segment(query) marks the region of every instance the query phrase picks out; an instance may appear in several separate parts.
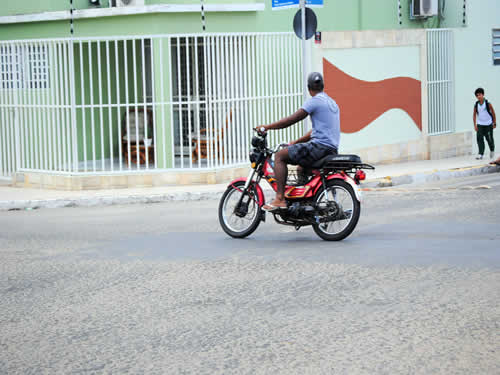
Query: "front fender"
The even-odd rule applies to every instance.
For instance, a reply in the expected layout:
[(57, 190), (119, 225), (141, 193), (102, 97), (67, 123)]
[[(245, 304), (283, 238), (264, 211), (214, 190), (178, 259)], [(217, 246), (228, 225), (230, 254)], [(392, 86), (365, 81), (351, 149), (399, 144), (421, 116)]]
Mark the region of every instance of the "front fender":
[[(253, 181), (252, 184), (256, 189), (258, 198), (258, 203), (261, 208), (265, 203), (265, 197), (262, 189), (259, 184), (258, 184)], [(246, 183), (247, 179), (247, 178), (242, 177), (244, 178), (239, 178), (232, 181), (228, 186), (228, 187), (232, 187), (239, 190), (240, 189), (235, 186), (235, 184), (239, 182), (243, 182)]]

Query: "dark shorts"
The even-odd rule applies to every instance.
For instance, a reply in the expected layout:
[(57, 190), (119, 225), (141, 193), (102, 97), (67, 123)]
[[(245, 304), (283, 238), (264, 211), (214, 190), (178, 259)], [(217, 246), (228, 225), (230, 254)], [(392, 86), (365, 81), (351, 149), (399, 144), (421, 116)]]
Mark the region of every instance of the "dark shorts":
[(316, 161), (324, 157), (329, 154), (337, 154), (337, 150), (333, 148), (317, 143), (313, 142), (306, 142), (292, 145), (288, 147), (288, 152), (290, 164), (305, 166), (306, 167), (312, 165)]

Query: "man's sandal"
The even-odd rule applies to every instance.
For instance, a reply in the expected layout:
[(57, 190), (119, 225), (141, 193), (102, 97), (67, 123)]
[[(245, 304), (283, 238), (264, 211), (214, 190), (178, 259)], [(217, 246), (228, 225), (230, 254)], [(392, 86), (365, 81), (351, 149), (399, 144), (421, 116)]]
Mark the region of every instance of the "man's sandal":
[(284, 206), (286, 207), (275, 206), (271, 204), (267, 204), (263, 206), (262, 209), (267, 212), (273, 212), (278, 211), (282, 209), (286, 209), (288, 207)]

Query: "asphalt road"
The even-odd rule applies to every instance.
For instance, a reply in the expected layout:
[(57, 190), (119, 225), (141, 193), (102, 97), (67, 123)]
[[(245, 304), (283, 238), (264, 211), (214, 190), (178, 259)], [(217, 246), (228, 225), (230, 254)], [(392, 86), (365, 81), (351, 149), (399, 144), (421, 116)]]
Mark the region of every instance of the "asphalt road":
[(215, 201), (3, 212), (0, 216), (0, 374), (47, 373), (177, 373), (382, 374), (500, 374), (500, 230), (500, 178), (499, 174), (365, 193), (360, 222), (354, 233), (341, 243), (322, 242), (308, 227), (299, 231), (267, 221), (249, 239), (233, 240), (219, 229)]

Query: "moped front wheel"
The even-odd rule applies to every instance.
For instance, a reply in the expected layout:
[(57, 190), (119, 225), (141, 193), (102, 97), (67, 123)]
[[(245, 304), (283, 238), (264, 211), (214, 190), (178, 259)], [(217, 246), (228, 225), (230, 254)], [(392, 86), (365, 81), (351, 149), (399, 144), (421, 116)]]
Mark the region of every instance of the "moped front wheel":
[(316, 193), (315, 200), (316, 207), (318, 207), (323, 211), (323, 215), (319, 218), (320, 222), (312, 226), (318, 236), (325, 240), (332, 241), (338, 241), (342, 240), (352, 233), (358, 222), (360, 215), (360, 203), (357, 199), (351, 185), (344, 181), (338, 180), (329, 180), (326, 185)]
[(262, 216), (262, 210), (259, 204), (257, 192), (255, 187), (251, 186), (244, 192), (245, 181), (239, 181), (228, 187), (221, 198), (218, 211), (219, 221), (222, 228), (229, 236), (236, 238), (243, 238), (248, 236), (256, 230), (260, 223)]

